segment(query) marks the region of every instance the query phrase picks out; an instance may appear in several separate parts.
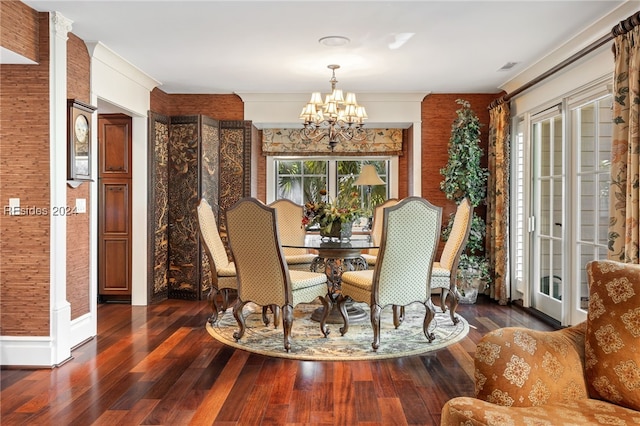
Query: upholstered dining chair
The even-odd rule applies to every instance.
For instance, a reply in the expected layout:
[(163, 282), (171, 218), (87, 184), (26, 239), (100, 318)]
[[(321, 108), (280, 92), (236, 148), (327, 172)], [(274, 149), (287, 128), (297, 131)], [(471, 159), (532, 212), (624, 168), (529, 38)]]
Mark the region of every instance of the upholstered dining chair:
[(349, 321), (346, 309), (346, 300), (368, 303), (371, 310), (370, 317), (374, 335), (372, 346), (375, 352), (380, 344), (380, 319), (382, 308), (392, 305), (394, 324), (396, 328), (401, 324), (397, 315), (401, 307), (414, 303), (422, 303), (426, 309), (423, 324), (423, 333), (430, 343), (436, 336), (428, 332), (428, 328), (435, 315), (435, 309), (431, 301), (429, 284), (432, 267), (440, 233), (442, 208), (435, 206), (424, 198), (412, 196), (404, 199), (395, 205), (384, 209), (382, 237), (377, 261), (373, 270), (350, 271), (342, 274), (341, 291), (337, 302), (344, 324), (340, 331), (342, 335), (348, 333)]
[[(281, 244), (286, 245), (290, 242), (295, 244), (304, 241), (306, 232), (302, 224), (302, 219), (304, 212), (304, 207), (287, 199), (279, 199), (268, 205), (277, 210), (277, 227), (279, 234)], [(282, 247), (289, 269), (304, 270), (309, 271), (313, 261), (317, 256), (307, 251), (307, 249), (302, 248)]]
[(458, 304), (459, 297), (456, 285), (457, 281), (457, 270), (461, 254), (464, 252), (468, 239), (471, 227), (473, 214), (473, 207), (468, 198), (465, 198), (458, 204), (450, 234), (445, 244), (439, 260), (433, 264), (430, 286), (432, 290), (440, 289), (440, 306), (443, 312), (446, 312), (447, 299), (451, 319), (455, 325), (459, 320), (454, 314)]
[[(372, 226), (370, 235), (374, 242), (380, 242), (381, 240), (383, 224), (383, 209), (394, 205), (398, 203), (399, 199), (391, 198), (376, 206), (374, 210)], [(369, 249), (367, 253), (363, 253), (362, 256), (370, 267), (375, 265), (379, 249)]]
[(284, 347), (287, 352), (291, 349), (291, 333), (294, 307), (300, 303), (310, 303), (317, 299), (322, 302), (323, 308), (320, 330), (325, 337), (329, 334), (326, 322), (330, 309), (326, 274), (307, 271), (289, 270), (279, 238), (277, 227), (277, 213), (275, 209), (264, 204), (255, 198), (247, 197), (236, 202), (226, 213), (228, 239), (236, 266), (238, 282), (238, 297), (233, 309), (233, 314), (240, 329), (233, 334), (236, 340), (242, 339), (246, 326), (242, 308), (249, 302), (264, 307), (271, 307), (275, 313), (281, 309), (284, 335)]
[(226, 249), (219, 234), (217, 224), (214, 213), (211, 206), (203, 197), (199, 202), (197, 208), (197, 220), (199, 227), (199, 234), (209, 262), (211, 275), (211, 289), (208, 295), (208, 302), (211, 308), (212, 312), (209, 322), (213, 324), (217, 321), (219, 309), (217, 298), (218, 294), (222, 294), (222, 309), (226, 311), (229, 301), (229, 290), (237, 290), (237, 282), (235, 264), (229, 260)]

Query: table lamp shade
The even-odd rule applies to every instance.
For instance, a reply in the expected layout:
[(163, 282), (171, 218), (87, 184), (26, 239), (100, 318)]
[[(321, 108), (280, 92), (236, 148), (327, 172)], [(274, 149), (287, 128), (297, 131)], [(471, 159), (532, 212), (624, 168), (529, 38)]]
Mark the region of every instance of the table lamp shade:
[(354, 183), (354, 185), (366, 185), (370, 186), (375, 185), (384, 185), (385, 183), (378, 175), (374, 165), (363, 165), (361, 172), (357, 179)]

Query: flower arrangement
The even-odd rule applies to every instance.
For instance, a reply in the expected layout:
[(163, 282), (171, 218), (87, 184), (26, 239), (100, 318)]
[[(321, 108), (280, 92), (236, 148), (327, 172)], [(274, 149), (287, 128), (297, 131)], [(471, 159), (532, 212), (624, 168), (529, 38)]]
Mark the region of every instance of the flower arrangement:
[(352, 222), (359, 218), (362, 214), (359, 204), (358, 193), (352, 191), (348, 200), (340, 200), (332, 202), (327, 195), (327, 191), (323, 189), (318, 192), (324, 199), (317, 202), (309, 201), (304, 204), (304, 215), (302, 219), (302, 225), (306, 227), (318, 225), (323, 233), (329, 234), (335, 223), (345, 223)]

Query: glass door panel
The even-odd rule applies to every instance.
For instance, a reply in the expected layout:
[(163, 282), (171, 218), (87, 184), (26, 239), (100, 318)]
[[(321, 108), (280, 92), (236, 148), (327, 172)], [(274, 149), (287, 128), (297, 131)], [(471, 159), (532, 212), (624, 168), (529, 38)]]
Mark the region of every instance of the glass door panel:
[(576, 167), (577, 167), (575, 199), (574, 204), (577, 208), (575, 226), (575, 261), (573, 265), (574, 275), (580, 279), (576, 281), (575, 295), (569, 307), (571, 323), (575, 324), (585, 320), (588, 306), (588, 284), (585, 269), (586, 264), (593, 259), (606, 259), (609, 214), (608, 209), (610, 174), (611, 126), (612, 96), (608, 95), (576, 107), (572, 109), (573, 132), (578, 145)]
[(555, 107), (552, 113), (548, 113), (532, 123), (534, 169), (531, 207), (537, 225), (534, 229), (532, 238), (533, 250), (532, 266), (530, 270), (532, 282), (537, 284), (532, 287), (532, 307), (557, 320), (561, 319), (564, 272), (564, 232), (563, 227), (564, 213), (564, 190), (565, 180), (563, 163), (564, 159), (563, 122), (561, 112)]

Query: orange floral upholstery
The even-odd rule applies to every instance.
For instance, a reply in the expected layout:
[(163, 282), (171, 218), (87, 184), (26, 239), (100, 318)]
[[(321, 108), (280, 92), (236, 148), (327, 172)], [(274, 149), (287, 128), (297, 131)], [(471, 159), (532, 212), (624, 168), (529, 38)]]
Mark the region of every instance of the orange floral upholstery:
[(585, 373), (590, 397), (607, 401), (636, 410), (640, 410), (640, 350), (640, 265), (633, 265), (608, 261), (589, 264), (587, 270), (590, 287), (590, 295), (585, 346)]
[(502, 328), (489, 333), (482, 338), (476, 347), (475, 364), (476, 397), (459, 397), (448, 401), (442, 409), (441, 425), (564, 425), (591, 424), (623, 425), (640, 424), (640, 348), (640, 265), (605, 261), (592, 261), (587, 266), (590, 294), (588, 320), (570, 328), (548, 332), (531, 330), (520, 327)]

